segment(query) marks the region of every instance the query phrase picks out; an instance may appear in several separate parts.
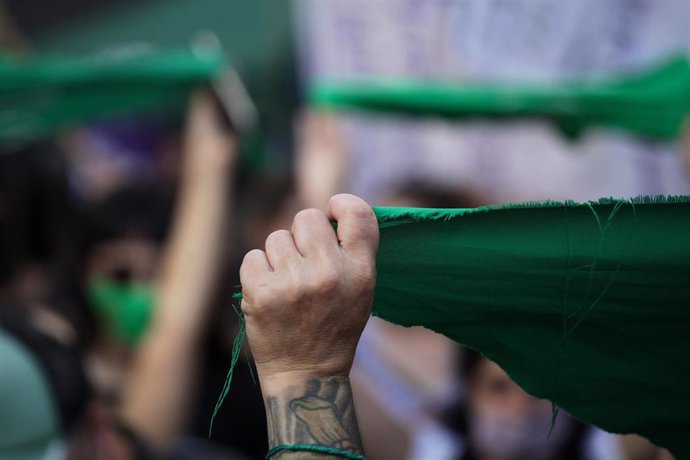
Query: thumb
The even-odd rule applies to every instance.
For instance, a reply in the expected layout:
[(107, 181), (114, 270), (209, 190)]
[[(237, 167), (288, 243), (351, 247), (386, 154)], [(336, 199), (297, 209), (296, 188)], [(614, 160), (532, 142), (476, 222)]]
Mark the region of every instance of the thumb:
[(375, 257), (379, 241), (379, 231), (377, 219), (370, 205), (359, 197), (348, 194), (339, 194), (332, 197), (329, 202), (327, 212), (329, 219), (338, 222), (337, 233), (339, 242), (342, 249), (354, 256)]

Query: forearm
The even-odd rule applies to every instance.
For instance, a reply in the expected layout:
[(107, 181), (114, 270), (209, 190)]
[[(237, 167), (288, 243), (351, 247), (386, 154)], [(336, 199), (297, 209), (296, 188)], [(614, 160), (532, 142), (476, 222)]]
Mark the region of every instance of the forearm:
[(122, 418), (157, 451), (165, 451), (186, 420), (198, 370), (200, 340), (210, 311), (213, 286), (218, 274), (225, 216), (227, 211), (226, 196), (228, 181), (226, 172), (215, 171), (202, 177), (185, 179), (173, 228), (173, 235), (166, 250), (162, 275), (159, 285), (155, 316), (149, 333), (138, 351), (127, 386), (122, 411)]
[(198, 349), (211, 301), (210, 297), (217, 270), (224, 208), (225, 181), (218, 178), (210, 178), (203, 184), (186, 184), (187, 190), (183, 191), (174, 232), (165, 262), (164, 274), (159, 287), (159, 293), (154, 320), (148, 336), (139, 349), (125, 395), (122, 414), (125, 421), (158, 450), (165, 450), (185, 421), (197, 371), (198, 361)]
[(173, 231), (164, 258), (158, 290), (158, 299), (153, 333), (174, 333), (176, 340), (180, 341), (200, 337), (199, 330), (204, 327), (207, 318), (214, 286), (217, 280), (222, 254), (226, 216), (229, 210), (227, 196), (230, 175), (224, 171), (209, 171), (209, 174), (189, 178), (185, 180), (176, 217), (173, 226)]
[[(294, 376), (288, 377), (281, 376), (261, 380), (267, 418), (270, 448), (282, 445), (318, 445), (347, 451), (358, 454), (363, 454), (363, 448), (358, 430), (349, 377), (333, 377), (321, 378)], [(273, 459), (306, 459), (343, 458), (327, 454), (296, 451), (281, 451), (274, 454)]]
[[(270, 447), (269, 456), (275, 459), (363, 458), (363, 449), (358, 430), (349, 376), (358, 342), (372, 309), (375, 280), (375, 258), (379, 236), (376, 218), (370, 206), (362, 200), (351, 195), (337, 195), (328, 202), (327, 213), (314, 209), (300, 211), (294, 218), (291, 231), (284, 230), (273, 232), (266, 240), (265, 251), (253, 250), (245, 256), (240, 271), (243, 296), (241, 306), (244, 315), (247, 335), (257, 369), (266, 408)], [(338, 221), (337, 233), (333, 230), (332, 221)]]

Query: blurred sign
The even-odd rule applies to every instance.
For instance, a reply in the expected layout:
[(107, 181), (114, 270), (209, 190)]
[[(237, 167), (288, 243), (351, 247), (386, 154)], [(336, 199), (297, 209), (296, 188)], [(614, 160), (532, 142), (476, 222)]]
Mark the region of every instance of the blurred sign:
[[(350, 80), (363, 76), (402, 77), (449, 80), (466, 78), (493, 81), (551, 81), (555, 79), (642, 69), (673, 52), (690, 50), (690, 3), (685, 0), (580, 0), (576, 2), (537, 0), (522, 2), (507, 0), (404, 0), (371, 2), (366, 0), (298, 0), (298, 14), (302, 77), (307, 84), (315, 79)], [(515, 201), (537, 199), (593, 199), (602, 196), (627, 196), (641, 194), (690, 194), (690, 179), (674, 143), (651, 143), (613, 132), (593, 130), (574, 143), (564, 140), (551, 126), (537, 121), (451, 123), (434, 120), (399, 120), (370, 116), (353, 115), (347, 118), (354, 165), (351, 190), (376, 200), (397, 183), (411, 178), (469, 185), (489, 193), (493, 201)]]

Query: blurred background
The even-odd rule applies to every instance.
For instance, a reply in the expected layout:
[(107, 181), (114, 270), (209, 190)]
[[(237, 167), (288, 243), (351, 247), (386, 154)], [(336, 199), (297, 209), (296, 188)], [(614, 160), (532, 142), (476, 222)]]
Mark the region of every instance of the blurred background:
[[(0, 366), (27, 377), (15, 383), (19, 392), (33, 381), (51, 402), (43, 410), (34, 396), (24, 400), (5, 390), (0, 397), (0, 411), (17, 417), (0, 423), (0, 458), (262, 458), (267, 449), (264, 409), (246, 352), (235, 370), (232, 390), (207, 437), (211, 415), (224, 383), (238, 322), (230, 301), (239, 284), (238, 269), (245, 251), (260, 246), (270, 231), (288, 226), (296, 209), (325, 206), (332, 193), (357, 193), (375, 206), (468, 207), (509, 202), (690, 194), (690, 149), (685, 120), (690, 94), (687, 57), (690, 46), (690, 3), (685, 0), (303, 0), (281, 1), (257, 0), (0, 0), (0, 331), (9, 336)], [(668, 459), (673, 457), (637, 436), (613, 436), (561, 414), (551, 434), (552, 404), (526, 396), (497, 365), (427, 330), (402, 328), (372, 318), (361, 341), (352, 375), (359, 421), (369, 459), (445, 459)], [(479, 88), (488, 95), (484, 103), (456, 98), (452, 109), (432, 98), (418, 100), (402, 83), (413, 82), (417, 92)], [(352, 88), (369, 90), (374, 104), (347, 95)], [(9, 350), (18, 343), (27, 354), (13, 361)]]

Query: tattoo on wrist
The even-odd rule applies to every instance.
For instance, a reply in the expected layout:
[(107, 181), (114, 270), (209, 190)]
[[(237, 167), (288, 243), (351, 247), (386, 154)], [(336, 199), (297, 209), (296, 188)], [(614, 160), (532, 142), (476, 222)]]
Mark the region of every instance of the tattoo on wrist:
[[(347, 377), (332, 377), (330, 378), (311, 378), (301, 384), (288, 387), (279, 394), (268, 394), (265, 398), (270, 447), (285, 444), (314, 444), (342, 449), (361, 454), (363, 453), (362, 445), (357, 425), (350, 382)], [(311, 454), (284, 452), (275, 457), (284, 459), (299, 458), (327, 458), (322, 454)]]

